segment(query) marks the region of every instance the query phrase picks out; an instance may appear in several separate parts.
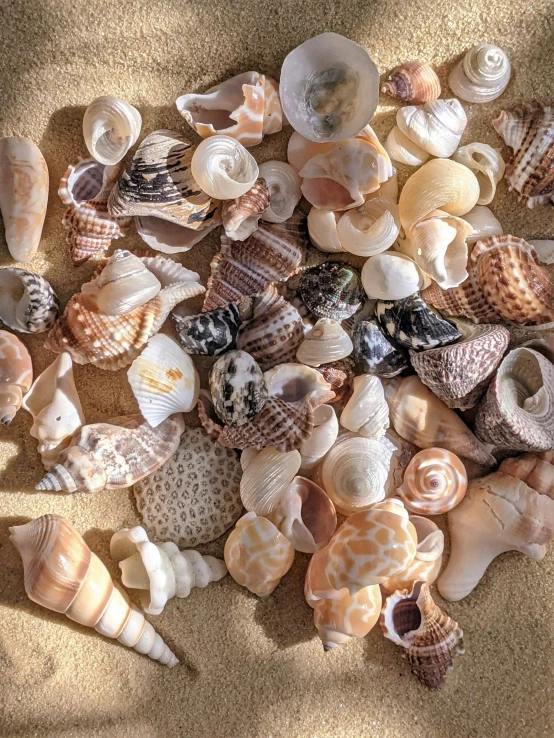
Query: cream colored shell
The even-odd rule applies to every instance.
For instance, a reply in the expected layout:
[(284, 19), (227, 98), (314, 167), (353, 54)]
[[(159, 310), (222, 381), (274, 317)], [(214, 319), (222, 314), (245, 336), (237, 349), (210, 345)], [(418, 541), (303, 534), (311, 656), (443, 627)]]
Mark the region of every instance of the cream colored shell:
[(324, 318), (320, 318), (306, 336), (298, 349), (296, 354), (298, 361), (313, 367), (317, 367), (323, 364), (331, 363), (347, 357), (352, 353), (353, 349), (352, 341), (346, 332), (336, 320)]
[(241, 462), (244, 472), (240, 484), (240, 493), (243, 504), (247, 511), (253, 511), (259, 515), (266, 515), (270, 513), (277, 507), (282, 493), (290, 484), (299, 471), (301, 464), (301, 454), (296, 450), (285, 453), (277, 451), (272, 447), (267, 447), (254, 455), (251, 450), (246, 456), (244, 452), (241, 458)]
[[(421, 107), (415, 106), (406, 106), (399, 108), (396, 119), (397, 125), (401, 133), (422, 150), (433, 156), (440, 157), (450, 157), (459, 145), (463, 133), (467, 124), (467, 118), (461, 103), (455, 98), (446, 100), (440, 99), (428, 102)], [(418, 156), (417, 148), (412, 150), (414, 156)]]
[(409, 296), (427, 287), (431, 282), (430, 278), (424, 274), (413, 260), (404, 254), (388, 250), (380, 254), (369, 257), (362, 268), (361, 277), (362, 284), (368, 297), (375, 299), (388, 300), (398, 300)]
[(135, 143), (139, 136), (142, 124), (142, 119), (138, 110), (124, 100), (108, 95), (99, 97), (92, 101), (85, 111), (83, 119), (83, 134), (87, 148), (94, 159), (105, 165), (114, 165), (121, 161), (127, 152)]
[(340, 419), (341, 425), (347, 429), (368, 438), (380, 438), (385, 432), (389, 426), (389, 412), (381, 381), (378, 377), (365, 374), (354, 378), (353, 385), (353, 392), (342, 412)]
[(454, 152), (452, 159), (466, 166), (475, 172), (480, 188), (480, 194), (477, 205), (487, 205), (491, 203), (496, 193), (496, 186), (505, 174), (505, 164), (500, 151), (486, 144), (476, 142), (461, 147)]
[(259, 175), (258, 165), (253, 157), (242, 144), (235, 139), (225, 135), (214, 135), (202, 141), (195, 150), (191, 162), (191, 171), (194, 178), (199, 187), (210, 196), (222, 200), (228, 200), (237, 198), (243, 195), (253, 186)]
[(511, 64), (505, 52), (499, 47), (492, 44), (480, 44), (470, 49), (449, 75), (448, 82), (454, 94), (466, 101), (474, 103), (483, 103), (492, 101), (501, 95), (509, 83), (511, 72)]
[(472, 233), (466, 239), (466, 243), (471, 244), (479, 240), (504, 234), (504, 229), (496, 217), (488, 207), (477, 205), (464, 215), (464, 220), (472, 226)]
[(403, 501), (407, 509), (411, 512), (423, 515), (437, 515), (445, 513), (460, 503), (466, 492), (468, 480), (466, 469), (460, 459), (453, 452), (440, 448), (432, 447), (421, 451), (412, 458), (407, 467), (404, 474), (404, 481), (397, 493)]

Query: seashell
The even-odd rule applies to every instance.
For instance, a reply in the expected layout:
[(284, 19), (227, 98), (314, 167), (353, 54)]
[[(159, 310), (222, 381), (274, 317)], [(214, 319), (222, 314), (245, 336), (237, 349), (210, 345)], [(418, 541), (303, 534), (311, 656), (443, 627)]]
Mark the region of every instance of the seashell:
[(199, 275), (168, 259), (160, 257), (140, 257), (143, 263), (161, 283), (162, 289), (157, 296), (122, 316), (106, 315), (99, 310), (96, 292), (77, 293), (70, 299), (63, 314), (49, 333), (46, 344), (49, 349), (55, 352), (68, 351), (76, 363), (82, 364), (91, 363), (100, 368), (113, 371), (128, 365), (139, 355), (151, 337), (159, 330), (174, 307), (184, 300), (202, 293), (204, 289), (198, 281)]
[(389, 133), (385, 142), (385, 149), (392, 160), (410, 166), (420, 166), (430, 159), (430, 154), (424, 149), (405, 135), (396, 124)]
[(474, 103), (481, 103), (490, 102), (498, 97), (503, 93), (509, 82), (511, 73), (511, 64), (505, 52), (499, 47), (492, 44), (479, 44), (470, 49), (449, 75), (448, 83), (454, 94), (466, 101)]
[(238, 348), (249, 353), (259, 364), (262, 370), (267, 370), (278, 364), (293, 361), (297, 350), (303, 339), (304, 329), (302, 319), (296, 308), (281, 296), (275, 287), (271, 286), (263, 293), (253, 296), (252, 301), (252, 311), (250, 319), (242, 323), (237, 338), (237, 344)]
[(123, 315), (146, 303), (158, 295), (161, 289), (161, 283), (139, 258), (127, 250), (116, 250), (108, 260), (98, 276), (82, 286), (82, 293), (95, 293), (98, 310), (105, 315)]
[(124, 100), (108, 95), (95, 98), (85, 111), (83, 119), (83, 134), (87, 148), (92, 157), (102, 164), (107, 165), (114, 165), (121, 161), (139, 137), (142, 124), (142, 119), (138, 110)]
[(334, 410), (329, 404), (324, 404), (314, 409), (314, 426), (311, 434), (301, 445), (299, 449), (301, 456), (301, 469), (305, 472), (311, 471), (323, 458), (332, 447), (337, 439), (339, 428), (338, 420)]
[(480, 188), (480, 194), (477, 205), (489, 205), (495, 197), (497, 183), (504, 177), (505, 164), (500, 151), (486, 144), (475, 142), (457, 149), (452, 156), (453, 160), (466, 166), (474, 171), (478, 180)]
[(406, 62), (396, 67), (390, 72), (386, 82), (381, 87), (381, 92), (403, 102), (410, 102), (416, 104), (424, 103), (438, 99), (441, 93), (441, 86), (440, 81), (436, 73), (428, 63), (414, 60)]
[(236, 582), (258, 596), (265, 597), (272, 593), (292, 565), (295, 553), (292, 545), (284, 535), (280, 533), (273, 523), (265, 518), (259, 517), (253, 512), (249, 512), (239, 520), (227, 540), (224, 549), (224, 558), (230, 574)]
[(334, 211), (312, 207), (308, 215), (307, 222), (310, 239), (319, 250), (330, 253), (339, 253), (345, 251), (340, 241), (337, 228), (339, 220), (342, 214)]
[(427, 349), (452, 343), (461, 337), (460, 332), (450, 323), (444, 320), (429, 308), (419, 295), (415, 294), (401, 300), (393, 301), (378, 301), (376, 305), (376, 317), (384, 331), (397, 345), (418, 350)]
[(10, 328), (25, 333), (40, 333), (49, 330), (54, 324), (59, 313), (60, 308), (58, 299), (50, 284), (42, 277), (30, 271), (13, 267), (0, 269), (0, 321)]
[(38, 250), (47, 207), (49, 183), (48, 170), (44, 157), (34, 142), (28, 138), (15, 136), (0, 138), (0, 180), (2, 184), (0, 191), (0, 210), (4, 226), (6, 244), (13, 259), (22, 262), (30, 262)]
[(181, 345), (184, 351), (190, 354), (217, 356), (235, 348), (237, 337), (244, 315), (241, 303), (231, 303), (227, 306), (196, 315), (190, 316), (181, 316), (173, 312), (172, 319)]
[(288, 486), (282, 491), (277, 506), (267, 517), (291, 543), (296, 551), (307, 553), (313, 553), (328, 544), (337, 526), (336, 512), (333, 504), (326, 494), (317, 484), (301, 476), (296, 476)]
[(308, 310), (319, 318), (330, 318), (336, 321), (341, 321), (353, 315), (361, 306), (363, 294), (357, 272), (347, 264), (330, 261), (310, 268), (302, 274), (300, 285), (300, 295)]
[(274, 79), (265, 74), (264, 87), (264, 92), (265, 98), (264, 102), (263, 131), (264, 135), (272, 134), (281, 131), (283, 127), (289, 125), (283, 113), (280, 97), (279, 83)]
[(61, 452), (70, 445), (72, 437), (86, 422), (75, 384), (71, 356), (67, 353), (61, 353), (55, 361), (36, 379), (23, 399), (23, 407), (33, 416), (33, 424), (29, 433), (39, 441), (38, 449), (45, 469), (49, 470), (58, 459)]
[(408, 360), (389, 340), (376, 320), (372, 319), (360, 321), (354, 331), (353, 336), (354, 356), (362, 371), (367, 374), (385, 377), (394, 377), (409, 366)]
[(347, 358), (319, 366), (318, 370), (331, 386), (331, 390), (335, 393), (335, 397), (326, 401), (332, 404), (341, 404), (350, 393), (355, 373), (354, 369), (355, 363), (351, 356)]
[(268, 208), (262, 213), (262, 220), (274, 223), (282, 223), (291, 217), (302, 196), (300, 187), (301, 180), (297, 172), (290, 164), (276, 160), (270, 160), (259, 165), (259, 177), (263, 178), (269, 191), (270, 204)]
[(198, 151), (198, 147), (194, 147), (180, 134), (166, 130), (159, 130), (150, 134), (141, 142), (134, 155), (128, 170), (124, 172), (110, 193), (108, 204), (108, 210), (112, 217), (131, 216), (154, 216), (200, 231), (217, 205), (196, 180), (192, 170), (193, 155)]
[(212, 556), (204, 556), (193, 550), (179, 551), (178, 547), (172, 542), (157, 544), (150, 542), (146, 531), (140, 526), (118, 530), (110, 539), (110, 556), (119, 564), (123, 586), (140, 590), (142, 608), (150, 615), (160, 615), (168, 600), (174, 597), (187, 598), (193, 587), (205, 588), (210, 582), (221, 580), (227, 573), (227, 569), (223, 561)]
[(400, 222), (398, 218), (398, 208), (394, 202), (384, 197), (369, 198), (360, 208), (345, 212), (340, 218), (336, 227), (338, 237), (343, 248), (347, 251), (358, 256), (368, 257), (383, 252), (394, 244), (398, 236), (400, 228)]
[(243, 145), (236, 140), (228, 136), (216, 135), (202, 141), (195, 150), (191, 163), (191, 171), (194, 179), (208, 196), (223, 200), (239, 198), (251, 189), (258, 178), (259, 171), (256, 161)]
[(407, 297), (424, 288), (430, 284), (430, 278), (421, 272), (419, 268), (412, 259), (405, 255), (397, 252), (389, 251), (369, 257), (362, 268), (361, 277), (362, 284), (367, 295), (371, 298), (385, 300), (398, 300)]
[(554, 450), (540, 453), (526, 453), (516, 457), (507, 458), (502, 461), (498, 470), (516, 479), (520, 479), (539, 494), (544, 494), (554, 499), (554, 479), (552, 467), (554, 463)]
[(309, 140), (319, 142), (338, 141), (356, 136), (368, 123), (377, 108), (379, 92), (379, 76), (377, 68), (365, 50), (346, 37), (333, 33), (323, 33), (306, 41), (289, 53), (283, 62), (280, 79), (280, 95), (284, 114), (294, 129)]
[(273, 282), (284, 282), (297, 272), (306, 258), (306, 250), (309, 243), (305, 224), (306, 218), (297, 211), (293, 217), (281, 224), (271, 224), (261, 223), (256, 231), (243, 242), (234, 242), (225, 236), (221, 236), (221, 248), (210, 264), (211, 274), (203, 307), (204, 311), (224, 306), (239, 299), (243, 296), (249, 296), (265, 291)]
[(471, 481), (465, 499), (447, 515), (451, 541), (451, 554), (446, 568), (438, 582), (439, 591), (444, 598), (450, 601), (458, 601), (470, 594), (480, 581), (489, 565), (497, 556), (508, 551), (518, 551), (537, 561), (543, 559), (547, 550), (547, 545), (554, 535), (554, 501), (549, 495), (538, 492), (521, 479), (500, 470), (485, 477)]
[(159, 218), (150, 216), (136, 217), (135, 222), (137, 233), (149, 248), (167, 254), (175, 254), (189, 251), (192, 247), (201, 241), (217, 227), (221, 224), (221, 213), (219, 208), (214, 210), (205, 218), (203, 228), (199, 230), (187, 227)]
[(242, 511), (239, 487), (242, 473), (239, 461), (235, 452), (217, 446), (202, 428), (185, 427), (179, 444), (175, 451), (159, 469), (135, 484), (133, 489), (138, 511), (145, 527), (154, 539), (171, 541), (180, 547), (192, 547), (215, 540), (221, 536), (236, 522)]
[(243, 425), (249, 420), (253, 418), (263, 409), (268, 397), (268, 392), (261, 369), (257, 363), (249, 354), (244, 351), (233, 350), (218, 359), (213, 366), (210, 375), (210, 390), (216, 413), (223, 422), (229, 425)]
[(419, 147), (433, 156), (446, 158), (452, 155), (459, 145), (463, 133), (467, 125), (467, 118), (461, 103), (455, 98), (445, 100), (441, 99), (427, 102), (421, 107), (413, 106), (406, 106), (398, 109), (396, 120), (397, 126), (404, 135)]
[(501, 361), (502, 357), (508, 346), (510, 335), (508, 329), (499, 325), (476, 325), (456, 319), (451, 319), (462, 336), (461, 340), (454, 344), (411, 354), (411, 363), (421, 379), (448, 407), (466, 410), (476, 405)]
[(519, 193), (519, 200), (525, 200), (529, 208), (553, 201), (551, 172), (554, 155), (554, 105), (538, 102), (517, 106), (507, 111), (503, 111), (492, 123), (496, 131), (513, 151), (513, 155), (508, 164), (507, 177), (509, 188)]
[(323, 364), (334, 362), (349, 356), (353, 349), (352, 340), (336, 320), (325, 318), (320, 318), (310, 332), (306, 336), (298, 349), (296, 354), (298, 361), (309, 366), (318, 367)]
[(247, 192), (233, 200), (228, 200), (223, 203), (222, 210), (222, 220), (226, 235), (233, 240), (238, 240), (242, 241), (249, 237), (258, 227), (258, 222), (263, 213), (269, 208), (270, 200), (270, 193), (264, 179), (259, 178)]
[(409, 518), (417, 533), (417, 547), (415, 556), (411, 564), (404, 570), (384, 580), (380, 585), (384, 592), (391, 594), (398, 590), (410, 589), (416, 581), (425, 582), (430, 586), (437, 579), (442, 565), (442, 556), (444, 548), (444, 534), (435, 523), (427, 518), (412, 514)]
[(453, 216), (459, 217), (470, 211), (476, 204), (480, 194), (479, 182), (472, 171), (462, 165), (447, 159), (436, 159), (428, 162), (410, 176), (402, 190), (399, 201), (399, 212), (401, 223), (405, 231), (409, 235), (410, 229), (419, 221), (433, 211), (439, 209)]
[(410, 591), (406, 590), (398, 591), (387, 598), (381, 617), (381, 624), (385, 637), (404, 649), (412, 671), (422, 683), (432, 691), (439, 689), (443, 684), (446, 674), (452, 667), (454, 655), (464, 654), (463, 633), (458, 624), (439, 608), (432, 598), (427, 582), (415, 581)]
[(133, 362), (127, 373), (128, 380), (142, 415), (154, 429), (170, 416), (179, 412), (190, 412), (196, 405), (200, 388), (200, 379), (190, 356), (183, 351), (174, 340), (165, 335), (157, 334), (151, 338), (144, 350)]
[(365, 374), (354, 378), (353, 385), (353, 392), (340, 417), (340, 422), (343, 427), (364, 437), (377, 439), (384, 435), (389, 425), (389, 415), (388, 406), (384, 396), (383, 386), (378, 377)]
[(176, 666), (178, 660), (140, 611), (130, 603), (126, 594), (114, 584), (108, 571), (102, 562), (91, 550), (70, 522), (61, 516), (49, 514), (10, 529), (10, 539), (17, 549), (23, 561), (25, 588), (28, 598), (41, 606), (58, 613), (63, 613), (71, 620), (88, 627), (92, 627), (99, 633), (137, 651), (169, 667)]
[(197, 407), (198, 417), (203, 428), (206, 432), (213, 440), (217, 440), (223, 428), (220, 420), (216, 413), (209, 390), (200, 389)]
[(539, 260), (541, 264), (549, 265), (554, 263), (554, 240), (528, 240), (528, 243), (534, 248)]
[(405, 506), (410, 512), (423, 515), (437, 515), (447, 512), (461, 502), (466, 492), (468, 480), (466, 470), (460, 459), (453, 453), (444, 449), (431, 447), (417, 453), (411, 460), (405, 470), (403, 484), (397, 489), (396, 493), (402, 500)]
[(294, 130), (287, 145), (287, 161), (298, 173), (310, 159), (319, 154), (327, 152), (333, 148), (333, 142), (315, 142), (306, 138)]
[(80, 159), (77, 163), (70, 165), (60, 181), (58, 193), (63, 203), (68, 206), (62, 220), (66, 233), (66, 240), (70, 248), (71, 258), (73, 265), (80, 265), (93, 256), (102, 255), (110, 247), (112, 240), (125, 236), (131, 219), (124, 217), (112, 217), (108, 211), (108, 200), (115, 183), (119, 170), (118, 166), (106, 166), (93, 159)]
[(401, 437), (422, 449), (437, 447), (449, 450), (464, 458), (470, 459), (479, 464), (491, 466), (496, 463), (485, 446), (469, 429), (454, 410), (450, 409), (427, 388), (416, 375), (403, 378), (394, 378), (385, 383), (385, 396), (389, 405), (390, 419), (395, 430)]
[(33, 371), (31, 358), (24, 344), (15, 336), (6, 331), (0, 330), (0, 423), (5, 426), (9, 425), (22, 404), (23, 396), (30, 388), (33, 380)]
[(476, 435), (481, 439), (496, 446), (512, 451), (545, 451), (554, 448), (554, 365), (538, 352), (526, 347), (519, 347), (509, 352), (500, 364), (483, 400), (480, 404), (476, 418), (475, 429)]
[(34, 488), (39, 491), (64, 491), (70, 493), (80, 491), (91, 493), (107, 489), (126, 488), (157, 470), (175, 451), (185, 424), (180, 414), (173, 415), (154, 429), (139, 415), (120, 416), (102, 423), (84, 425), (58, 457), (50, 470)]
[[(300, 468), (301, 460), (299, 452), (295, 450), (283, 454), (272, 447), (267, 447), (254, 455), (243, 469), (244, 473), (240, 482), (240, 494), (242, 502), (247, 511), (253, 511), (258, 515), (268, 516), (275, 511), (284, 492), (292, 483)], [(243, 460), (241, 456), (241, 464)]]
[(322, 374), (316, 369), (303, 364), (291, 363), (282, 363), (263, 373), (270, 395), (277, 397), (289, 403), (294, 403), (302, 400), (308, 395), (323, 398), (327, 398), (331, 392), (331, 384), (325, 380)]
[(475, 243), (476, 241), (503, 234), (503, 228), (492, 212), (488, 207), (478, 205), (464, 215), (464, 220), (472, 226), (473, 230), (471, 234), (465, 238), (468, 245)]

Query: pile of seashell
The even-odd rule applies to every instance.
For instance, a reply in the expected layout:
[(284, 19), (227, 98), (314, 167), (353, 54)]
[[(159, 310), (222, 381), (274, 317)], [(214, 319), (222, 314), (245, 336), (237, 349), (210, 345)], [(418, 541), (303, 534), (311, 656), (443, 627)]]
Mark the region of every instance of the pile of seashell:
[[(59, 355), (34, 382), (31, 359), (23, 343), (12, 332), (0, 331), (0, 420), (7, 426), (22, 405), (33, 417), (32, 429), (46, 472), (36, 489), (91, 493), (132, 486), (144, 527), (119, 530), (111, 540), (111, 555), (120, 564), (123, 586), (140, 591), (144, 612), (159, 615), (168, 600), (229, 575), (255, 595), (268, 597), (291, 567), (297, 551), (310, 555), (304, 591), (325, 651), (367, 634), (380, 621), (384, 635), (405, 650), (412, 670), (429, 689), (438, 689), (462, 644), (462, 629), (433, 601), (429, 587), (438, 579), (439, 594), (453, 602), (469, 595), (495, 556), (513, 549), (540, 561), (554, 532), (554, 276), (550, 244), (505, 234), (488, 206), (505, 171), (509, 185), (530, 208), (554, 200), (554, 103), (532, 102), (502, 112), (492, 125), (514, 153), (506, 168), (501, 150), (478, 142), (461, 143), (468, 118), (458, 98), (441, 99), (441, 82), (429, 64), (412, 60), (393, 70), (380, 90), (404, 103), (383, 146), (369, 125), (378, 103), (380, 76), (364, 49), (338, 34), (326, 33), (306, 41), (285, 58), (279, 83), (259, 72), (245, 72), (200, 94), (184, 94), (176, 107), (202, 141), (194, 145), (181, 133), (161, 129), (144, 137), (123, 169), (121, 160), (139, 141), (141, 114), (125, 101), (107, 96), (94, 100), (83, 115), (84, 140), (91, 156), (69, 166), (59, 187), (72, 262), (96, 261), (93, 274), (62, 310), (47, 280), (20, 267), (0, 269), (0, 320), (13, 332), (47, 332), (46, 347)], [(23, 559), (28, 597), (172, 667), (178, 660), (68, 521), (54, 514), (12, 528), (12, 539)], [(39, 244), (48, 194), (47, 167), (39, 150), (29, 139), (0, 139), (0, 203), (9, 251), (17, 261), (30, 261)], [(73, 361), (111, 371), (125, 367), (140, 413), (103, 422), (86, 422), (73, 375)], [(483, 104), (501, 95), (510, 80), (510, 62), (501, 48), (483, 43), (469, 51), (448, 77), (451, 91), (464, 101)], [(225, 230), (206, 286), (170, 256), (189, 250), (219, 225)], [(290, 123), (292, 130), (287, 160), (258, 164), (249, 149)], [(151, 252), (106, 251), (134, 225)], [(214, 540), (234, 526), (225, 544), (224, 562), (186, 548)], [(446, 570), (440, 575), (445, 537), (433, 517), (447, 512), (452, 549)], [(213, 357), (208, 390), (202, 389), (193, 356)], [(393, 160), (417, 168), (399, 193)], [(194, 316), (176, 306), (204, 292), (203, 312)], [(182, 415), (196, 408), (203, 428), (186, 427)], [(159, 332), (171, 316), (175, 338)]]

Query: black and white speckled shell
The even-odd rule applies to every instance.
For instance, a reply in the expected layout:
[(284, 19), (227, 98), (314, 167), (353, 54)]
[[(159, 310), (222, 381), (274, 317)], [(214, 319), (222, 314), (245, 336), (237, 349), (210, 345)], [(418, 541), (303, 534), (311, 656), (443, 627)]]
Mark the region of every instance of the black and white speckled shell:
[(0, 321), (13, 330), (28, 333), (38, 333), (46, 331), (52, 328), (60, 311), (59, 301), (49, 282), (42, 277), (34, 273), (23, 269), (10, 267), (0, 270)]
[(175, 314), (171, 315), (183, 350), (190, 354), (217, 356), (235, 348), (237, 336), (242, 322), (239, 307), (233, 303), (227, 306), (196, 315), (183, 317)]
[(395, 301), (378, 301), (375, 308), (375, 314), (384, 331), (399, 345), (416, 350), (421, 350), (449, 344), (459, 339), (461, 335), (454, 325), (443, 319), (431, 310), (423, 299), (417, 293), (406, 298)]
[(247, 352), (235, 350), (227, 353), (216, 361), (210, 375), (210, 389), (215, 410), (218, 416), (226, 425), (235, 426), (240, 426), (256, 416), (264, 406), (268, 396), (268, 389), (261, 369), (257, 363)]
[(328, 318), (340, 321), (347, 319), (360, 309), (364, 296), (359, 277), (355, 269), (342, 262), (326, 262), (309, 269), (302, 275), (300, 286), (300, 292), (302, 299), (312, 314), (319, 317)]
[(360, 368), (364, 373), (384, 377), (394, 377), (404, 370), (409, 364), (408, 358), (394, 346), (383, 332), (376, 320), (372, 318), (358, 322), (353, 334), (354, 356)]

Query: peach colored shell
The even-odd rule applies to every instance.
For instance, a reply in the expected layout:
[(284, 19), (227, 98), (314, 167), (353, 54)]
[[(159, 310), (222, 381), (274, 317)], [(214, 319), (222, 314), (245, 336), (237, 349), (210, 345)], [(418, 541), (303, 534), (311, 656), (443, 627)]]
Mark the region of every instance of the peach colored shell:
[(378, 622), (382, 603), (382, 599), (379, 585), (370, 585), (361, 589), (352, 596), (345, 591), (339, 599), (322, 599), (315, 602), (314, 606), (314, 624), (317, 630), (325, 652), (345, 643), (351, 638), (361, 638), (366, 636)]
[(412, 458), (405, 471), (403, 484), (397, 491), (398, 496), (402, 499), (406, 508), (411, 512), (423, 515), (437, 515), (447, 512), (459, 504), (465, 495), (468, 482), (467, 473), (464, 465), (455, 454), (445, 449), (433, 447), (421, 451)]

